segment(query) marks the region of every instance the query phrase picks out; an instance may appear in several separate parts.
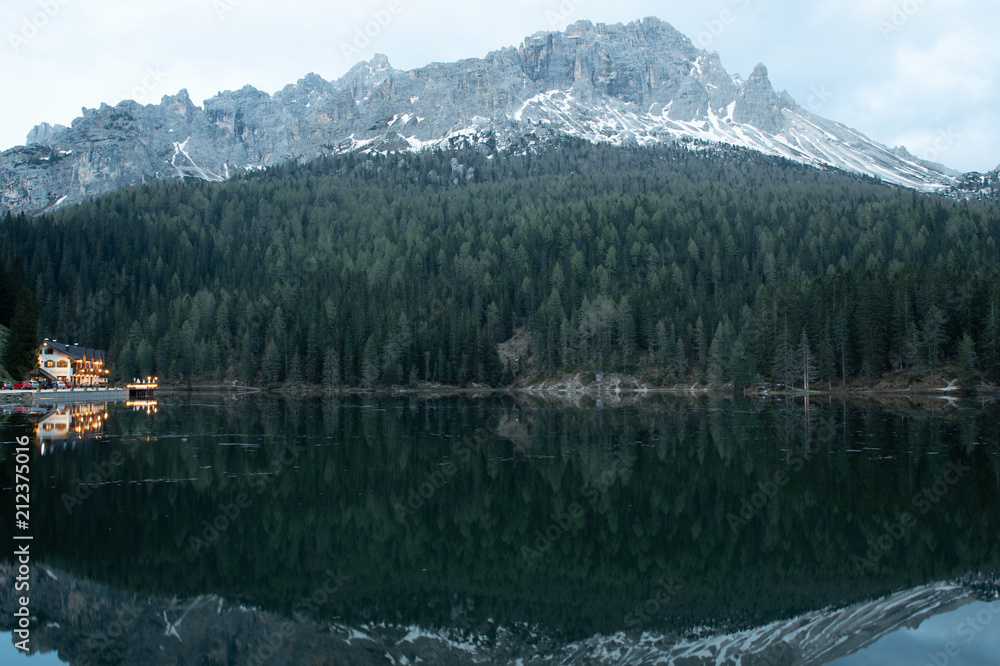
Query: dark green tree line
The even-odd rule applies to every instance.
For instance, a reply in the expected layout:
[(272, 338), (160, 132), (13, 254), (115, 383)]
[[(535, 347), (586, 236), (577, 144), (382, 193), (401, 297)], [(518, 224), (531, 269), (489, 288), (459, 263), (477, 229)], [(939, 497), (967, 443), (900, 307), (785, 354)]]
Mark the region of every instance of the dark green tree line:
[[(226, 183), (161, 184), (129, 189), (37, 219), (7, 215), (0, 228), (0, 259), (10, 265), (16, 255), (24, 258), (23, 275), (38, 299), (43, 334), (109, 349), (118, 375), (156, 374), (170, 380), (204, 379), (370, 386), (431, 382), (496, 384), (513, 379), (496, 353), (496, 344), (525, 331), (539, 374), (579, 370), (644, 372), (661, 381), (829, 383), (894, 371), (931, 374), (962, 356), (974, 373), (997, 379), (998, 215), (995, 206), (914, 193), (841, 173), (815, 170), (745, 151), (721, 149), (697, 153), (681, 148), (625, 149), (568, 141), (544, 150), (493, 154), (475, 151), (343, 156), (281, 167)], [(448, 178), (458, 166), (473, 177)]]

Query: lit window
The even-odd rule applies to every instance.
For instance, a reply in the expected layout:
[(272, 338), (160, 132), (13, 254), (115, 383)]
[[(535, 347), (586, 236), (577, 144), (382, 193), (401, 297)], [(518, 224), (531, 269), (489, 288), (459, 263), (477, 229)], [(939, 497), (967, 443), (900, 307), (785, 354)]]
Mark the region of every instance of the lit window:
[(50, 368), (56, 367), (55, 366), (55, 362), (50, 360), (45, 362), (45, 367)]
[(67, 368), (69, 367), (69, 363), (64, 360), (60, 360), (62, 361), (58, 361), (57, 367), (63, 368)]

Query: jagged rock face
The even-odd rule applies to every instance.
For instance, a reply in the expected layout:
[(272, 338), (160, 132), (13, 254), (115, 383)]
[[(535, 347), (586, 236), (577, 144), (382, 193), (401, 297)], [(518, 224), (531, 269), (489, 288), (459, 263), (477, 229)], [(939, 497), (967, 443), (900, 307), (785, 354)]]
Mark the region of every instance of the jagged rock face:
[(725, 71), (716, 53), (697, 49), (689, 39), (659, 19), (649, 18), (621, 26), (576, 22), (564, 32), (539, 33), (525, 39), (519, 48), (503, 48), (483, 58), (433, 64), (411, 71), (394, 70), (383, 55), (358, 64), (337, 81), (328, 82), (314, 73), (272, 95), (248, 87), (219, 94), (196, 107), (184, 89), (153, 106), (128, 102), (86, 110), (69, 128), (42, 124), (30, 131), (26, 144), (0, 155), (0, 210), (41, 212), (127, 186), (159, 179), (194, 178), (216, 182), (253, 169), (350, 150), (405, 150), (486, 142), (501, 147), (530, 135), (572, 135), (590, 140), (634, 145), (693, 138), (739, 145), (809, 164), (843, 168), (922, 190), (937, 190), (954, 184), (954, 174), (899, 151), (894, 152), (841, 125), (815, 116), (774, 90), (761, 64), (745, 82)]
[[(606, 665), (677, 664), (704, 666), (719, 664), (824, 664), (852, 654), (905, 627), (916, 627), (929, 617), (963, 607), (976, 600), (988, 601), (998, 598), (997, 581), (989, 576), (971, 576), (966, 580), (924, 585), (842, 608), (824, 608), (762, 626), (731, 633), (706, 631), (706, 626), (686, 637), (658, 632), (599, 634), (569, 644), (541, 633), (500, 625), (492, 638), (456, 628), (403, 626), (379, 620), (356, 626), (251, 608), (211, 595), (183, 599), (139, 594), (115, 589), (72, 574), (43, 566), (31, 568), (33, 620), (31, 650), (56, 653), (71, 664), (119, 664), (125, 666), (152, 664), (370, 664), (401, 663), (460, 664), (505, 663)], [(20, 607), (10, 586), (0, 589), (0, 631), (9, 632), (17, 626), (13, 613)], [(0, 563), (0, 574), (12, 580), (16, 572), (12, 564)]]
[(767, 69), (763, 64), (758, 64), (751, 75), (737, 95), (733, 115), (734, 123), (751, 125), (769, 134), (776, 134), (783, 128), (782, 103), (769, 81)]

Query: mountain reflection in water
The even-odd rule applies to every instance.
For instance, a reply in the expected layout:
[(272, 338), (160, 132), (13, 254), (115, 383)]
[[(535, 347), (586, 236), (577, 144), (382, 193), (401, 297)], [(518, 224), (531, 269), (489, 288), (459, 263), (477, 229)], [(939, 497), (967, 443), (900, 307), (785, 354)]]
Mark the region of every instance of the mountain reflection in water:
[[(496, 395), (472, 399), (351, 396), (324, 400), (201, 398), (160, 403), (154, 413), (110, 405), (101, 436), (32, 460), (36, 562), (54, 573), (37, 575), (59, 603), (37, 599), (38, 635), (74, 663), (148, 663), (142, 657), (166, 651), (191, 663), (250, 663), (270, 636), (273, 663), (300, 663), (306, 655), (339, 655), (350, 664), (424, 661), (509, 663), (644, 663), (667, 657), (713, 664), (746, 652), (770, 663), (826, 663), (922, 617), (992, 595), (998, 563), (999, 415), (995, 406), (940, 409), (654, 397), (600, 410), (586, 397), (575, 407)], [(3, 424), (5, 443), (33, 427), (13, 415)], [(119, 622), (123, 634), (93, 644), (109, 621)], [(13, 481), (6, 456), (4, 486)]]

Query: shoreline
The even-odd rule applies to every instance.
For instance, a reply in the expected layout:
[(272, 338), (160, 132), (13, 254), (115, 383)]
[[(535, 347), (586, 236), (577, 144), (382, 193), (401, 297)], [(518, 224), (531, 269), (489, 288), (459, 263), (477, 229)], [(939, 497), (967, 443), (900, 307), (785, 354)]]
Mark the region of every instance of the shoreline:
[(539, 384), (511, 387), (424, 385), (413, 387), (388, 386), (368, 389), (359, 387), (342, 387), (332, 390), (314, 385), (286, 386), (235, 386), (223, 383), (203, 383), (199, 384), (161, 384), (157, 393), (170, 394), (201, 393), (237, 395), (242, 394), (269, 394), (295, 396), (327, 395), (332, 396), (363, 395), (477, 395), (498, 394), (521, 395), (572, 395), (587, 396), (626, 395), (637, 396), (646, 395), (727, 396), (751, 398), (859, 398), (868, 397), (958, 400), (964, 398), (1000, 398), (1000, 387), (986, 385), (975, 392), (963, 391), (957, 387), (925, 388), (854, 387), (850, 386), (828, 389), (797, 389), (749, 387), (741, 391), (729, 385), (655, 386), (585, 386), (573, 387)]

